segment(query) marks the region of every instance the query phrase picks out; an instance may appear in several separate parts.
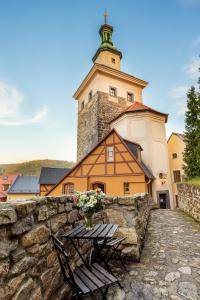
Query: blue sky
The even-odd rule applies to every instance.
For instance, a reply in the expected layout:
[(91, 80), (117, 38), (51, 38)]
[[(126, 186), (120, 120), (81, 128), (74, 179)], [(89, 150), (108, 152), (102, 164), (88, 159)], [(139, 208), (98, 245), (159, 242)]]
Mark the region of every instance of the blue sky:
[(109, 14), (109, 23), (114, 26), (114, 43), (123, 52), (122, 70), (148, 81), (149, 85), (144, 93), (144, 103), (156, 109), (170, 114), (167, 128), (167, 132), (184, 130), (185, 93), (191, 84), (196, 84), (200, 49), (200, 0), (169, 0), (165, 1), (157, 0), (117, 0), (78, 0), (28, 0), (0, 0), (0, 144), (0, 163), (7, 163), (46, 158), (53, 159), (75, 160), (76, 154), (76, 103), (72, 96), (84, 77), (92, 66), (92, 58), (100, 43), (98, 30), (103, 21), (102, 15), (106, 7)]

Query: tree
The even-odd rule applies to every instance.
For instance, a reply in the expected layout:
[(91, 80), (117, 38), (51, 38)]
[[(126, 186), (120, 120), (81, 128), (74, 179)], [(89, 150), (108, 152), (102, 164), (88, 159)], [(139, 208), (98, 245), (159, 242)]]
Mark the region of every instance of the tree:
[(189, 179), (198, 176), (200, 176), (200, 78), (198, 82), (199, 86), (199, 91), (196, 91), (195, 87), (193, 85), (190, 89), (187, 94), (187, 110), (185, 116), (185, 140), (186, 146), (184, 154), (184, 161), (185, 165), (184, 166), (185, 176)]

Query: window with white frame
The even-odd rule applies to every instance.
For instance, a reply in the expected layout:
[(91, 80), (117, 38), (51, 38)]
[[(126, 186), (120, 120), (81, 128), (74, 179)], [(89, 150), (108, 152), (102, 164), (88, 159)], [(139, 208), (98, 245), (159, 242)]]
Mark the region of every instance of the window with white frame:
[(124, 185), (124, 194), (126, 194), (130, 192), (130, 184), (127, 182), (125, 182)]
[(129, 92), (127, 92), (127, 101), (132, 102), (134, 102), (134, 94)]
[(117, 96), (117, 89), (114, 87), (110, 87), (110, 91), (109, 92), (110, 96), (115, 97)]
[(72, 183), (66, 183), (64, 186), (64, 194), (68, 195), (72, 195), (74, 192), (74, 184)]
[(107, 161), (112, 162), (110, 161), (114, 161), (114, 147), (112, 146), (108, 146), (107, 149)]

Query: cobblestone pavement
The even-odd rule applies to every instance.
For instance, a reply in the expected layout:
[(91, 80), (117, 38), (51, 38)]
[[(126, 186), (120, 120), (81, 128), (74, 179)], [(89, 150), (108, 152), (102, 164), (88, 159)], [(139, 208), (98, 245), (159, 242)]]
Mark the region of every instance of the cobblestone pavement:
[(149, 222), (148, 229), (140, 263), (133, 263), (127, 264), (128, 270), (128, 274), (122, 274), (120, 268), (117, 275), (121, 277), (124, 288), (122, 291), (118, 288), (110, 289), (108, 299), (123, 300), (155, 300), (159, 299), (182, 300), (187, 299), (196, 300), (200, 300), (200, 225), (183, 213), (179, 211), (165, 210), (152, 210)]

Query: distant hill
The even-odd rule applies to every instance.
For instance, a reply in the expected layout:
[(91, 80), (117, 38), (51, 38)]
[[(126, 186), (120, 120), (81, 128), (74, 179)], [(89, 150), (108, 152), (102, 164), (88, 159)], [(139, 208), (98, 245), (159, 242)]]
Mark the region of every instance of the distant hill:
[(40, 173), (41, 167), (72, 167), (75, 163), (71, 161), (54, 160), (50, 160), (46, 159), (47, 160), (37, 160), (29, 161), (21, 163), (11, 164), (0, 164), (0, 173), (21, 173), (24, 175), (39, 175)]

